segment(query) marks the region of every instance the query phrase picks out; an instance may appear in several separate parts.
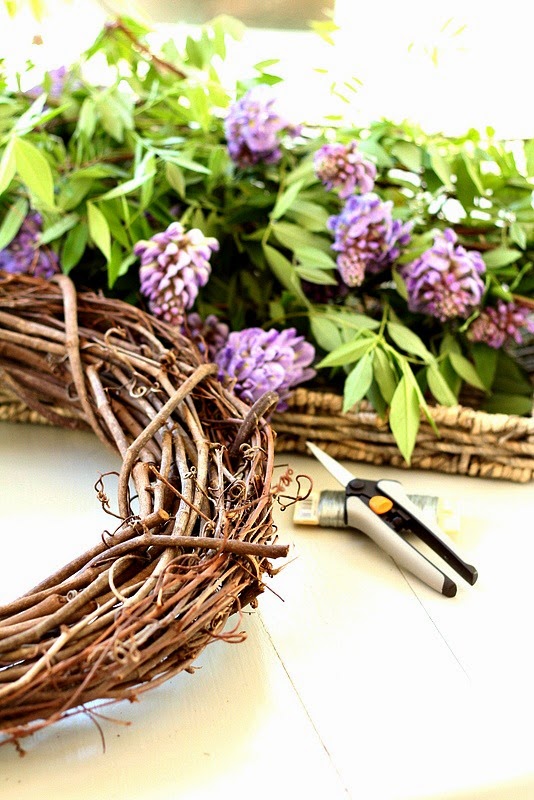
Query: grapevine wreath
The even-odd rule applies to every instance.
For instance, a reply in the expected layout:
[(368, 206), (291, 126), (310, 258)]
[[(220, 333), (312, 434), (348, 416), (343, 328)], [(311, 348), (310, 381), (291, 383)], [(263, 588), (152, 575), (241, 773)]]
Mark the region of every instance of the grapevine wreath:
[(91, 701), (129, 699), (190, 667), (206, 645), (216, 639), (239, 641), (244, 634), (225, 626), (230, 616), (252, 602), (263, 589), (263, 574), (273, 574), (271, 560), (287, 555), (288, 547), (278, 544), (272, 518), (274, 434), (266, 419), (279, 398), (270, 392), (250, 407), (217, 381), (214, 365), (203, 359), (199, 349), (173, 327), (120, 300), (77, 290), (66, 275), (51, 280), (0, 274), (0, 381), (30, 408), (56, 425), (93, 430), (102, 442), (119, 453), (123, 463), (117, 479), (116, 512), (101, 479), (95, 485), (102, 507), (116, 517), (113, 532), (98, 535), (94, 546), (17, 599), (0, 608), (0, 741), (15, 741), (81, 708), (90, 711)]

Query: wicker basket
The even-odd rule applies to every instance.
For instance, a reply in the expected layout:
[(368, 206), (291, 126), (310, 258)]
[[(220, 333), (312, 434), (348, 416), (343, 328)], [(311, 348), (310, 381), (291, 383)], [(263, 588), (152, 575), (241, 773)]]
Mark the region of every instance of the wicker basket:
[[(534, 478), (534, 417), (488, 413), (461, 406), (447, 407), (438, 406), (429, 408), (440, 435), (436, 435), (428, 420), (423, 415), (410, 467), (470, 476), (505, 479), (517, 482), (528, 482)], [(408, 466), (402, 457), (386, 422), (363, 402), (357, 412), (342, 413), (342, 397), (332, 393), (297, 389), (291, 397), (287, 411), (274, 415), (272, 422), (277, 434), (277, 451), (306, 452), (306, 440), (314, 441), (333, 456), (361, 462), (404, 468)]]

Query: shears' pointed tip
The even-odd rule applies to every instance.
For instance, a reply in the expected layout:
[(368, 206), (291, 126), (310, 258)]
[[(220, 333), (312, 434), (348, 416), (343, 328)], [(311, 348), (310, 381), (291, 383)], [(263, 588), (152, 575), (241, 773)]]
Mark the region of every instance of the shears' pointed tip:
[(310, 451), (336, 480), (345, 487), (355, 476), (351, 473), (337, 461), (323, 450), (312, 442), (306, 440), (306, 445)]

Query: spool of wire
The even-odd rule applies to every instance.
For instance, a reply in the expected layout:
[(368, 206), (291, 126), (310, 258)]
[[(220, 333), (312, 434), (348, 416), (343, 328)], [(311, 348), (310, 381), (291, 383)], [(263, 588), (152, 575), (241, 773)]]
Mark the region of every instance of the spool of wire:
[[(345, 517), (345, 492), (338, 490), (324, 490), (319, 492), (312, 492), (306, 500), (300, 501), (295, 505), (293, 520), (294, 524), (329, 528), (341, 528), (346, 526)], [(409, 494), (410, 499), (434, 522), (447, 534), (453, 536), (459, 532), (461, 527), (461, 522), (457, 507), (451, 502), (435, 496), (414, 494)]]

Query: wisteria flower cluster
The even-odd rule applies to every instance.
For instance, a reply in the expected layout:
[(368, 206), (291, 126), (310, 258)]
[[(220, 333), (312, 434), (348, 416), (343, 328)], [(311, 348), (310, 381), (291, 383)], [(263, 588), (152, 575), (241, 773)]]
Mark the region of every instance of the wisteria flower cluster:
[(529, 307), (512, 301), (507, 303), (502, 300), (498, 300), (495, 306), (490, 306), (482, 310), (470, 326), (468, 330), (469, 337), (472, 341), (485, 343), (490, 347), (497, 350), (512, 343), (523, 344), (524, 338), (530, 334), (534, 334), (534, 317)]
[(51, 248), (40, 245), (40, 235), (42, 231), (42, 218), (38, 212), (31, 212), (24, 218), (18, 231), (7, 247), (0, 251), (0, 269), (12, 274), (28, 274), (48, 279), (60, 271), (58, 256)]
[[(342, 394), (346, 412), (366, 401), (388, 423), (407, 462), (410, 458), (421, 414), (433, 403), (455, 406), (474, 393), (480, 408), (506, 413), (532, 414), (532, 364), (527, 353), (534, 348), (534, 215), (533, 142), (498, 141), (490, 130), (455, 136), (425, 132), (413, 122), (378, 121), (356, 126), (348, 120), (295, 120), (271, 61), (256, 65), (249, 76), (228, 87), (217, 75), (217, 64), (226, 59), (228, 39), (239, 36), (240, 23), (222, 15), (186, 37), (182, 47), (174, 41), (153, 52), (148, 28), (121, 18), (107, 23), (92, 46), (72, 65), (55, 65), (46, 76), (28, 66), (28, 73), (0, 89), (3, 111), (0, 150), (0, 270), (51, 278), (60, 271), (69, 274), (77, 285), (127, 299), (186, 333), (204, 358), (217, 363), (220, 381), (251, 404), (268, 391), (277, 392), (282, 413), (298, 385)], [(105, 86), (89, 79), (94, 58), (106, 62), (111, 73)]]
[(183, 320), (185, 311), (192, 308), (200, 288), (207, 283), (211, 270), (209, 260), (212, 252), (218, 250), (219, 244), (215, 238), (206, 236), (198, 229), (192, 229), (186, 232), (180, 222), (172, 222), (165, 231), (154, 234), (150, 240), (141, 240), (135, 244), (134, 253), (141, 258), (140, 277), (140, 292), (147, 297), (150, 310), (156, 316), (173, 323), (180, 324)]
[(360, 195), (353, 195), (348, 198), (340, 214), (332, 217), (328, 220), (328, 227), (335, 234), (332, 249), (338, 253), (336, 261), (340, 275), (345, 284), (350, 287), (359, 287), (367, 275), (379, 272), (393, 265), (400, 254), (402, 246), (409, 242), (411, 223), (404, 224), (392, 218), (392, 201), (384, 202), (373, 192)]
[(233, 104), (225, 120), (225, 131), (230, 157), (240, 168), (247, 168), (259, 163), (270, 164), (279, 162), (282, 156), (281, 141), (283, 135), (294, 137), (300, 132), (300, 126), (291, 124), (279, 111), (275, 97), (266, 86), (259, 85), (251, 89), (238, 101)]
[(221, 381), (229, 377), (234, 383), (241, 397), (252, 404), (264, 394), (271, 391), (277, 393), (280, 398), (277, 408), (284, 411), (287, 406), (286, 401), (292, 389), (315, 376), (315, 370), (309, 367), (315, 356), (314, 347), (298, 334), (293, 327), (280, 332), (275, 329), (266, 330), (254, 327), (230, 333), (226, 344), (216, 353), (215, 362), (219, 365)]
[(358, 190), (363, 193), (372, 192), (376, 175), (376, 167), (374, 163), (364, 158), (359, 150), (357, 141), (353, 140), (346, 145), (338, 142), (328, 143), (319, 147), (314, 156), (314, 166), (317, 176), (328, 190), (337, 189), (340, 197), (345, 199)]
[(457, 245), (457, 237), (453, 229), (447, 228), (435, 236), (433, 246), (401, 271), (406, 282), (410, 310), (430, 315), (443, 322), (457, 317), (465, 319), (476, 310), (480, 309), (485, 287), (482, 277), (487, 269), (480, 253), (476, 251), (467, 252), (464, 247)]

